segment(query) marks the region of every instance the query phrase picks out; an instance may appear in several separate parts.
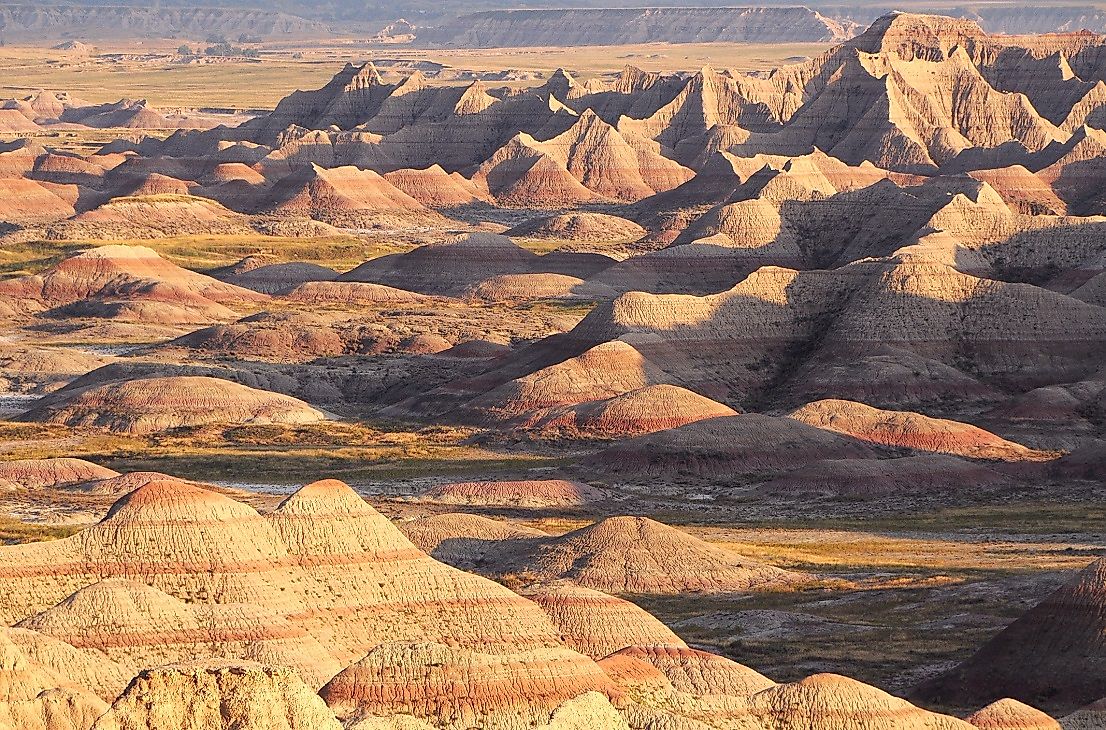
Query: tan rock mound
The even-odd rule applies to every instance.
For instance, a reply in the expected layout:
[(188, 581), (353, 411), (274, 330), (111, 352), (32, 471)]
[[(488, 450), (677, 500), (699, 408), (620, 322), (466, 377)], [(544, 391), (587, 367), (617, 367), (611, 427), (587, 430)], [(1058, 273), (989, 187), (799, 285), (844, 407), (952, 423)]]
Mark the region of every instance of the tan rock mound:
[(519, 247), (504, 236), (480, 233), (464, 236), (447, 243), (422, 246), (404, 254), (385, 256), (371, 260), (340, 276), (342, 281), (375, 283), (426, 294), (461, 295), (470, 287), (492, 276), (533, 272), (539, 259), (536, 255)]
[(452, 208), (488, 202), (488, 196), (459, 173), (446, 173), (441, 166), (435, 164), (425, 169), (402, 169), (387, 173), (382, 177), (397, 188), (426, 206), (433, 208)]
[(137, 197), (162, 195), (167, 196), (187, 196), (191, 193), (189, 184), (183, 180), (156, 172), (152, 172), (132, 182), (125, 191), (125, 196), (137, 196)]
[(417, 547), (438, 560), (463, 569), (471, 569), (480, 563), (489, 551), (496, 549), (502, 541), (544, 538), (549, 536), (540, 530), (482, 516), (460, 513), (451, 513), (415, 519), (399, 525), (403, 532)]
[(51, 458), (47, 459), (25, 459), (0, 462), (0, 489), (35, 489), (45, 487), (62, 487), (90, 481), (118, 477), (119, 473), (85, 460), (72, 458)]
[(852, 401), (829, 399), (808, 404), (793, 412), (788, 416), (812, 426), (851, 436), (858, 439), (886, 446), (980, 458), (1011, 460), (1039, 458), (1037, 452), (969, 424), (926, 416), (910, 412), (886, 411)]
[(706, 419), (738, 415), (736, 410), (678, 386), (660, 384), (637, 389), (608, 399), (584, 403), (574, 406), (551, 409), (531, 426), (533, 430), (556, 437), (593, 438), (614, 438), (641, 435), (674, 428)]
[(114, 700), (126, 687), (133, 675), (133, 671), (108, 659), (98, 652), (78, 649), (58, 639), (28, 629), (16, 628), (0, 628), (0, 643), (10, 642), (20, 651), (30, 665), (36, 665), (65, 678), (69, 682), (91, 692), (107, 702)]
[(74, 215), (75, 211), (72, 203), (52, 191), (46, 186), (35, 181), (18, 178), (0, 178), (0, 214), (5, 222), (28, 224), (54, 221)]
[(561, 480), (532, 480), (528, 481), (488, 481), (451, 483), (436, 486), (424, 492), (421, 499), (444, 504), (478, 506), (529, 507), (577, 507), (603, 499), (602, 492), (583, 483)]
[(224, 663), (213, 662), (180, 664), (148, 670), (138, 675), (105, 715), (96, 722), (94, 730), (223, 730), (230, 727), (245, 730), (340, 730), (341, 726), (321, 698), (298, 678), (293, 671), (248, 662)]
[(1067, 206), (1047, 183), (1021, 165), (1016, 165), (1010, 167), (986, 170), (977, 170), (970, 173), (974, 178), (987, 183), (994, 188), (1012, 209), (1028, 215), (1066, 215)]
[(646, 230), (633, 221), (613, 215), (589, 212), (573, 212), (529, 220), (507, 231), (507, 236), (546, 239), (554, 239), (575, 242), (599, 244), (623, 244), (638, 240), (646, 234)]
[(970, 730), (972, 726), (966, 722), (947, 716), (929, 712), (875, 688), (845, 677), (829, 674), (817, 674), (795, 683), (778, 685), (753, 695), (749, 700), (749, 711), (769, 730), (790, 730), (795, 727), (810, 730), (859, 730), (876, 727), (892, 727), (913, 730)]
[(727, 658), (699, 650), (677, 645), (673, 646), (645, 646), (629, 647), (618, 652), (613, 656), (635, 658), (659, 669), (677, 691), (697, 695), (720, 694), (745, 697), (775, 686), (774, 682), (755, 671)]
[(595, 285), (573, 276), (551, 273), (537, 273), (535, 274), (506, 274), (487, 279), (470, 288), (465, 297), (479, 301), (501, 302), (524, 301), (543, 299), (569, 299), (588, 300), (612, 298), (615, 294), (614, 290), (604, 285)]
[(364, 228), (444, 222), (439, 216), (374, 172), (350, 166), (329, 169), (310, 164), (291, 173), (277, 182), (268, 193), (273, 202), (264, 206), (264, 210), (273, 214), (310, 217), (335, 226), (350, 228)]
[(406, 338), (399, 343), (397, 349), (412, 355), (432, 355), (446, 352), (453, 347), (453, 343), (444, 337), (433, 333), (420, 333)]
[(244, 604), (188, 604), (149, 586), (124, 579), (113, 578), (82, 588), (57, 605), (21, 622), (17, 626), (59, 639), (77, 648), (101, 652), (110, 659), (137, 670), (196, 659), (262, 660), (271, 665), (290, 667), (310, 686), (319, 687), (342, 668), (317, 641), (303, 629), (261, 607)]
[[(634, 438), (614, 445), (587, 459), (587, 466), (618, 478), (639, 480), (680, 475), (695, 477), (710, 481), (724, 479), (731, 482), (735, 474), (789, 471), (823, 459), (873, 458), (877, 453), (867, 444), (789, 419), (753, 414), (707, 419), (676, 428)], [(788, 449), (778, 449), (778, 443), (788, 443)]]
[(23, 420), (102, 428), (123, 433), (145, 434), (186, 426), (213, 424), (301, 424), (325, 420), (326, 416), (302, 401), (285, 395), (259, 390), (218, 378), (195, 376), (169, 376), (145, 378), (109, 383), (71, 392), (63, 391), (47, 402), (41, 402), (21, 416)]
[(800, 582), (800, 576), (712, 545), (677, 529), (644, 517), (613, 517), (558, 537), (523, 541), (509, 540), (485, 556), (489, 568), (500, 574), (521, 574), (540, 580), (568, 579), (579, 585), (609, 593), (676, 594), (690, 592), (744, 592)]
[(6, 381), (8, 389), (20, 392), (50, 390), (110, 362), (111, 358), (96, 355), (71, 348), (53, 347), (30, 347), (18, 345), (0, 345), (0, 381)]
[(628, 601), (564, 581), (527, 586), (523, 593), (541, 607), (561, 632), (564, 640), (570, 648), (598, 660), (628, 647), (685, 647), (684, 642), (666, 626), (647, 612)]
[(1008, 697), (1051, 707), (1078, 707), (1101, 699), (1106, 693), (1106, 655), (1100, 650), (1106, 630), (1106, 559), (1098, 559), (1068, 582), (995, 636), (974, 655), (954, 668), (920, 685), (914, 692), (917, 697), (953, 705), (981, 704)]
[(0, 726), (21, 730), (88, 730), (108, 706), (94, 695), (69, 682), (64, 675), (29, 659), (23, 651), (4, 633), (0, 633)]
[(378, 354), (395, 345), (398, 338), (386, 326), (366, 323), (360, 320), (296, 312), (260, 312), (232, 323), (216, 325), (197, 330), (166, 344), (162, 349), (185, 348), (194, 352), (239, 359), (285, 362), (306, 362), (316, 359), (355, 354)]
[(0, 281), (0, 299), (9, 297), (20, 300), (28, 307), (49, 308), (87, 300), (114, 302), (134, 301), (160, 303), (191, 310), (208, 317), (224, 317), (232, 314), (225, 306), (265, 301), (265, 296), (174, 265), (149, 248), (141, 246), (107, 245), (69, 257), (41, 274)]
[(339, 275), (335, 270), (315, 264), (298, 262), (268, 264), (235, 274), (221, 276), (222, 280), (251, 290), (269, 294), (274, 294), (290, 290), (307, 282), (329, 282)]
[(577, 356), (508, 382), (491, 390), (466, 404), (463, 410), (478, 420), (496, 422), (532, 419), (541, 415), (536, 411), (559, 406), (569, 406), (596, 400), (610, 398), (651, 385), (666, 382), (667, 378), (662, 371), (646, 359), (633, 346), (621, 341), (610, 341), (598, 345)]
[(153, 482), (179, 482), (198, 485), (194, 482), (188, 482), (171, 475), (149, 471), (139, 471), (122, 474), (117, 476), (86, 481), (76, 485), (71, 489), (84, 493), (119, 498), (137, 489)]
[(375, 715), (406, 714), (428, 720), (437, 727), (452, 730), (474, 727), (531, 727), (545, 721), (559, 705), (589, 691), (614, 692), (610, 681), (596, 664), (567, 649), (545, 649), (497, 655), (431, 643), (388, 643), (374, 649), (363, 658), (337, 675), (319, 693), (342, 720), (356, 719), (359, 714)]
[(1005, 698), (992, 703), (968, 716), (966, 721), (980, 730), (1061, 730), (1060, 723), (1039, 710), (1016, 700)]
[(246, 217), (229, 209), (211, 199), (179, 193), (120, 197), (114, 198), (96, 208), (80, 213), (69, 220), (50, 225), (46, 237), (57, 240), (95, 240), (112, 241), (159, 238), (186, 235), (252, 235), (254, 231)]
[(286, 296), (289, 300), (311, 304), (341, 306), (412, 304), (430, 301), (429, 297), (404, 290), (382, 285), (362, 282), (330, 281), (311, 281), (300, 284), (290, 291)]

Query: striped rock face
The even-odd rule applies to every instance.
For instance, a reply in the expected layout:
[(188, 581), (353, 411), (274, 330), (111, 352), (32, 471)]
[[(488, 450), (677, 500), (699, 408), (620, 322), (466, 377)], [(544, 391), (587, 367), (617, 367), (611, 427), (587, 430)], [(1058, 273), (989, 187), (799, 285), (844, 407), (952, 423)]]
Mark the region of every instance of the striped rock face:
[(203, 627), (220, 637), (228, 657), (242, 657), (245, 645), (320, 680), (386, 641), (428, 641), (500, 652), (562, 647), (558, 631), (538, 606), (498, 585), (439, 563), (413, 546), (395, 527), (340, 481), (319, 482), (302, 488), (265, 517), (248, 506), (182, 481), (151, 481), (118, 501), (101, 523), (63, 540), (0, 548), (1, 616), (8, 625), (21, 621), (86, 645), (102, 635), (113, 659), (140, 668), (187, 655), (189, 643), (200, 657), (210, 655), (205, 631), (189, 633), (188, 627)]
[(335, 677), (321, 691), (322, 696), (341, 718), (355, 718), (360, 714), (376, 715), (409, 714), (430, 720), (436, 727), (461, 729), (471, 727), (526, 728), (545, 721), (559, 705), (592, 690), (611, 694), (616, 690), (599, 667), (575, 652), (561, 648), (492, 655), (469, 649), (424, 643), (388, 643), (377, 648)]
[(684, 642), (672, 631), (652, 615), (630, 602), (601, 592), (578, 586), (566, 581), (533, 585), (522, 592), (541, 607), (559, 629), (566, 644), (572, 648), (597, 660), (629, 647), (673, 647), (686, 648)]
[(878, 444), (924, 452), (950, 454), (975, 458), (1012, 460), (1046, 459), (1050, 455), (1040, 453), (969, 424), (943, 419), (928, 417), (914, 412), (886, 411), (852, 401), (829, 399), (808, 404), (791, 413), (790, 417), (813, 426), (852, 436), (858, 439)]

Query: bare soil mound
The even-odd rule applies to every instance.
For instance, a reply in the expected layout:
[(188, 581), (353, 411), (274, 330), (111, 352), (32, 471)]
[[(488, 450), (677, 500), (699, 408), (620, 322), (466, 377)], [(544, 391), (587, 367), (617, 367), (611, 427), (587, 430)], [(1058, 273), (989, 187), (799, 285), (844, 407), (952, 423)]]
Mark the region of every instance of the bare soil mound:
[(765, 727), (774, 730), (799, 727), (809, 730), (860, 730), (889, 723), (904, 730), (971, 730), (972, 726), (964, 721), (924, 710), (878, 689), (839, 675), (817, 674), (795, 683), (778, 685), (753, 695), (749, 700), (750, 711)]
[(285, 296), (291, 300), (311, 304), (341, 306), (383, 305), (420, 303), (430, 301), (426, 296), (384, 285), (361, 282), (331, 281), (310, 281), (297, 286)]
[(215, 595), (219, 604), (246, 604), (272, 612), (316, 638), (340, 665), (348, 665), (384, 641), (429, 641), (481, 648), (491, 652), (561, 647), (555, 627), (533, 603), (492, 582), (436, 562), (412, 545), (396, 528), (344, 483), (329, 480), (305, 486), (263, 517), (246, 504), (184, 482), (153, 481), (118, 500), (101, 522), (63, 540), (1, 547), (0, 578), (8, 590), (0, 595), (0, 618), (10, 624), (45, 611), (82, 588), (112, 577), (129, 578), (187, 602)]
[(724, 657), (684, 646), (661, 645), (629, 647), (616, 653), (615, 657), (631, 657), (647, 663), (659, 669), (677, 691), (697, 695), (729, 695), (739, 697), (747, 697), (757, 692), (774, 687), (775, 683), (754, 670)]
[(223, 281), (255, 291), (268, 294), (275, 294), (293, 289), (307, 282), (329, 282), (338, 276), (338, 272), (326, 267), (311, 263), (293, 262), (269, 264), (238, 273), (220, 276)]
[[(807, 425), (791, 419), (753, 414), (710, 419), (624, 441), (608, 448), (587, 459), (587, 466), (616, 478), (638, 480), (682, 475), (706, 480), (733, 479), (735, 474), (788, 471), (818, 460), (872, 458), (876, 456), (875, 449), (862, 442)], [(778, 443), (788, 443), (788, 449), (778, 449)]]
[(506, 274), (487, 279), (473, 286), (466, 294), (466, 298), (479, 301), (500, 302), (516, 302), (545, 299), (591, 300), (613, 298), (615, 291), (603, 285), (595, 285), (573, 276), (550, 273), (538, 273), (536, 274)]
[(498, 422), (517, 420), (531, 420), (540, 417), (540, 409), (574, 405), (613, 397), (648, 386), (668, 381), (665, 374), (632, 346), (622, 341), (610, 341), (598, 345), (581, 354), (503, 384), (474, 399), (464, 406), (464, 412), (481, 421)]
[(153, 667), (189, 660), (204, 653), (213, 659), (240, 660), (263, 658), (268, 664), (289, 667), (311, 686), (320, 686), (342, 668), (316, 639), (299, 627), (261, 607), (243, 604), (188, 604), (147, 585), (114, 577), (81, 589), (56, 606), (20, 622), (17, 626), (57, 638), (77, 648), (101, 652), (122, 664), (140, 668)]
[(397, 345), (398, 337), (385, 326), (342, 317), (296, 312), (260, 312), (232, 323), (212, 326), (197, 330), (164, 345), (161, 349), (186, 348), (197, 353), (241, 359), (283, 362), (307, 362), (315, 359), (357, 354), (377, 354)]
[(1106, 725), (1106, 700), (1099, 700), (1077, 710), (1061, 719), (1060, 723), (1063, 730), (1095, 730)]
[(375, 283), (426, 294), (461, 295), (472, 286), (493, 276), (508, 274), (532, 273), (539, 259), (536, 255), (519, 247), (506, 237), (492, 234), (471, 234), (447, 243), (423, 246), (403, 254), (385, 256), (371, 260), (340, 276), (341, 281), (364, 282)]
[(540, 605), (561, 632), (567, 645), (573, 649), (597, 660), (628, 647), (685, 647), (684, 642), (659, 620), (629, 601), (564, 581), (527, 586), (523, 594)]
[(453, 208), (489, 202), (488, 196), (459, 173), (446, 173), (442, 167), (436, 164), (424, 169), (402, 169), (387, 173), (382, 177), (398, 189), (430, 208)]
[(304, 216), (343, 228), (360, 228), (408, 226), (414, 223), (441, 223), (445, 221), (413, 198), (400, 190), (375, 172), (350, 166), (325, 168), (312, 164), (294, 171), (274, 184), (267, 194), (272, 202), (263, 206), (263, 210), (274, 214)]
[(16, 179), (0, 179), (0, 214), (5, 222), (28, 224), (55, 221), (74, 215), (75, 210), (71, 202), (52, 191), (45, 185), (32, 180)]
[(212, 200), (191, 195), (173, 194), (116, 197), (98, 207), (81, 213), (68, 220), (53, 224), (46, 231), (47, 237), (53, 240), (94, 240), (111, 241), (159, 238), (188, 235), (250, 235), (255, 233), (247, 218)]
[(359, 716), (406, 714), (429, 720), (433, 725), (451, 730), (473, 727), (530, 727), (546, 721), (558, 706), (589, 691), (613, 691), (610, 681), (595, 663), (568, 649), (544, 649), (501, 655), (484, 654), (475, 650), (430, 643), (387, 643), (370, 651), (365, 657), (341, 672), (319, 692), (340, 718), (354, 720)]
[(88, 461), (74, 458), (52, 458), (48, 459), (25, 459), (0, 462), (0, 489), (33, 489), (45, 487), (62, 487), (90, 481), (118, 477), (119, 473)]
[(424, 500), (446, 504), (477, 506), (530, 507), (577, 507), (603, 499), (603, 493), (585, 484), (562, 480), (532, 480), (528, 481), (492, 481), (452, 483), (437, 486), (426, 491), (422, 496)]
[(486, 556), (490, 568), (501, 574), (527, 575), (539, 580), (567, 579), (582, 586), (610, 593), (675, 594), (690, 592), (743, 592), (791, 584), (801, 580), (800, 576), (712, 545), (672, 527), (642, 517), (613, 517), (558, 537), (529, 541), (510, 541)]
[(641, 435), (678, 427), (706, 419), (738, 415), (732, 408), (677, 386), (662, 384), (637, 389), (608, 399), (584, 403), (569, 407), (554, 408), (529, 428), (551, 437), (590, 438), (614, 438)]
[(808, 404), (792, 412), (789, 417), (813, 426), (885, 446), (987, 459), (1022, 460), (1048, 457), (1032, 450), (974, 426), (960, 422), (928, 417), (918, 413), (880, 410), (864, 404), (845, 400), (827, 399)]
[(87, 730), (108, 707), (102, 700), (68, 680), (64, 671), (60, 672), (32, 660), (8, 636), (6, 632), (0, 632), (0, 722), (6, 727), (22, 730)]
[(968, 716), (966, 721), (980, 730), (1061, 730), (1061, 724), (1041, 711), (1028, 705), (1009, 698), (1005, 698), (992, 703)]
[(470, 569), (481, 563), (489, 551), (497, 549), (502, 541), (544, 538), (549, 536), (540, 530), (482, 516), (460, 513), (451, 513), (420, 518), (400, 524), (400, 529), (417, 547), (438, 560), (463, 569)]
[(325, 419), (325, 415), (299, 400), (285, 395), (258, 390), (223, 379), (198, 376), (169, 376), (137, 379), (106, 384), (72, 392), (61, 392), (47, 403), (40, 403), (21, 416), (23, 420), (105, 428), (114, 432), (141, 434), (181, 427), (209, 424), (281, 424), (311, 423)]
[(0, 281), (0, 298), (20, 299), (26, 307), (50, 308), (90, 300), (112, 303), (134, 301), (158, 303), (186, 309), (218, 318), (231, 314), (225, 307), (265, 301), (264, 295), (231, 285), (175, 265), (159, 256), (154, 250), (141, 246), (107, 245), (72, 256), (39, 274)]

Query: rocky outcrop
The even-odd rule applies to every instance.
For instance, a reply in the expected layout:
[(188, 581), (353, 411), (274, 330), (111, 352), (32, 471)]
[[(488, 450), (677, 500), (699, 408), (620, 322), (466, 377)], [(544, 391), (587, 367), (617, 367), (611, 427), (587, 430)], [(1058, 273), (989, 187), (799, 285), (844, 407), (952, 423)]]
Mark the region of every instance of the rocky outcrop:
[(140, 673), (104, 716), (95, 723), (93, 730), (219, 730), (232, 727), (244, 730), (338, 730), (342, 727), (324, 701), (291, 671), (248, 662), (198, 662), (161, 667)]

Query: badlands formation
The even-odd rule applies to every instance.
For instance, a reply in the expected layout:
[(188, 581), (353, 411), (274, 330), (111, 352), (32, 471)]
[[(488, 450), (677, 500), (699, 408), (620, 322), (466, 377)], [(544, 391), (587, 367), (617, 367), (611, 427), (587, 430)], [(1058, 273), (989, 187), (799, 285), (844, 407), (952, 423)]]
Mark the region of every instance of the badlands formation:
[[(349, 63), (319, 89), (293, 91), (268, 112), (232, 119), (155, 110), (143, 101), (92, 105), (63, 92), (38, 92), (0, 104), (0, 725), (18, 730), (707, 730), (943, 730), (1106, 727), (1106, 563), (1101, 508), (1106, 472), (1106, 38), (1089, 32), (990, 36), (971, 20), (893, 12), (860, 29), (806, 9), (786, 11), (835, 47), (767, 73), (660, 73), (632, 67), (587, 79), (560, 69), (533, 86), (428, 79), (416, 67)], [(529, 10), (487, 15), (471, 32), (512, 41), (535, 33)], [(733, 31), (781, 41), (777, 13), (733, 11)], [(619, 26), (640, 42), (658, 19)]]

